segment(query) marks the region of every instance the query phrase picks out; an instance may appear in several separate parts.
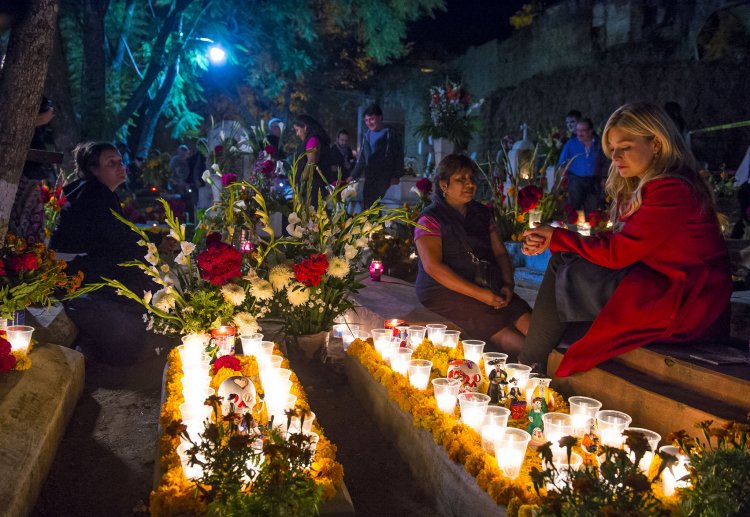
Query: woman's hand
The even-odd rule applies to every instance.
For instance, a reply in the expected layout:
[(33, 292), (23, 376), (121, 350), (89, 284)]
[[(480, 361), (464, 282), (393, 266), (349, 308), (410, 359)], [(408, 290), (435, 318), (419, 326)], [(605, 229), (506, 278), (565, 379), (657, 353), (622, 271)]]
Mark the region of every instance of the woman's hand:
[(514, 289), (508, 286), (503, 286), (500, 290), (500, 297), (505, 301), (505, 305), (508, 305), (512, 299), (514, 295)]
[(549, 248), (554, 229), (548, 226), (543, 226), (528, 230), (526, 230), (522, 235), (524, 238), (522, 252), (526, 255), (539, 255)]
[[(497, 295), (488, 289), (480, 289), (480, 295), (476, 298), (480, 301), (496, 309), (504, 308), (509, 302), (511, 298), (505, 299), (501, 296)], [(511, 293), (512, 296), (512, 290)]]

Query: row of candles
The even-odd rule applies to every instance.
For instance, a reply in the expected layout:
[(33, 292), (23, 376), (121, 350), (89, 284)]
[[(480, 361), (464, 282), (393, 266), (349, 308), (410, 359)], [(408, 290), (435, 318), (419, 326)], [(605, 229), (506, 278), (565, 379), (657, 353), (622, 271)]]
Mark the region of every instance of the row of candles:
[[(286, 411), (295, 407), (297, 397), (290, 393), (292, 385), (291, 370), (281, 367), (282, 357), (273, 354), (275, 344), (271, 341), (264, 341), (261, 333), (240, 336), (244, 353), (256, 358), (269, 421), (283, 434), (303, 432), (309, 436), (313, 454), (319, 437), (311, 430), (315, 415), (310, 412), (302, 418), (298, 416), (287, 419)], [(204, 352), (209, 342), (209, 335), (193, 334), (182, 338), (183, 344), (178, 347), (183, 369), (182, 383), (184, 403), (179, 406), (183, 422), (192, 441), (197, 442), (205, 427), (206, 419), (210, 418), (212, 408), (204, 404), (205, 399), (214, 394), (215, 390), (210, 387), (210, 356)], [(187, 451), (191, 446), (190, 441), (184, 441), (177, 450), (187, 479), (196, 479), (202, 475), (202, 466), (197, 464), (190, 465)], [(234, 351), (233, 343), (228, 344), (229, 336), (234, 340), (234, 331), (220, 327), (219, 332), (212, 332), (213, 338), (217, 338), (218, 356), (230, 354)], [(236, 401), (235, 412), (251, 411), (256, 401), (255, 390), (251, 382), (243, 392), (242, 408), (236, 407), (240, 401)], [(248, 469), (255, 469), (262, 461), (262, 453), (258, 452), (252, 465), (248, 464)], [(223, 400), (222, 409), (225, 413), (230, 409), (228, 400)], [(261, 448), (259, 443), (253, 447)]]
[[(602, 445), (620, 448), (624, 446), (624, 430), (640, 432), (649, 443), (650, 449), (639, 462), (639, 467), (644, 473), (648, 470), (661, 439), (659, 434), (648, 429), (629, 427), (633, 419), (622, 411), (602, 410), (602, 403), (590, 397), (574, 396), (569, 398), (570, 414), (549, 411), (542, 416), (545, 441), (552, 441), (553, 463), (558, 472), (557, 482), (563, 482), (570, 471), (578, 469), (583, 464), (583, 458), (574, 452), (569, 459), (566, 450), (557, 443), (563, 436), (573, 436), (581, 439), (595, 427)], [(506, 427), (511, 411), (504, 407), (489, 405), (490, 396), (470, 391), (460, 392), (461, 380), (457, 378), (436, 378), (431, 381), (438, 410), (453, 415), (458, 401), (462, 422), (481, 433), (483, 448), (496, 457), (499, 466), (506, 476), (514, 479), (519, 474), (531, 436), (526, 430)], [(457, 347), (460, 332), (441, 324), (407, 325), (401, 320), (385, 320), (385, 329), (374, 329), (370, 331), (375, 349), (394, 371), (408, 377), (411, 386), (424, 391), (428, 386), (432, 363), (427, 360), (411, 360), (412, 350), (422, 342), (426, 334), (434, 346)], [(478, 340), (463, 340), (464, 357), (476, 363), (482, 362), (487, 378), (494, 367), (505, 369), (508, 379), (515, 379), (518, 387), (525, 395), (527, 407), (531, 407), (537, 385), (549, 386), (550, 379), (532, 377), (531, 367), (518, 363), (506, 363), (508, 355), (498, 352), (483, 352), (485, 342)], [(685, 487), (685, 482), (680, 480), (687, 474), (688, 459), (673, 446), (663, 446), (657, 450), (676, 456), (678, 464), (662, 474), (664, 494), (669, 496), (673, 494), (676, 487)], [(347, 330), (354, 338), (358, 337), (353, 331)], [(346, 324), (346, 329), (351, 329), (353, 324)]]

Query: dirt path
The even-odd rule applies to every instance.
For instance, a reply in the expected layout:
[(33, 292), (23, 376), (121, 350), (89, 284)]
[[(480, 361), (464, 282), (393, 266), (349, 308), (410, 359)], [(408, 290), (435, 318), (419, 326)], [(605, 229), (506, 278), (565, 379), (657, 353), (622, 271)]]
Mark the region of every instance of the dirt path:
[[(132, 516), (147, 515), (148, 496), (152, 486), (163, 362), (155, 361), (135, 368), (116, 368), (87, 362), (86, 387), (64, 436), (33, 513), (34, 517)], [(309, 395), (310, 403), (330, 440), (338, 446), (338, 459), (344, 466), (346, 482), (358, 516), (408, 516), (435, 515), (431, 502), (417, 487), (408, 467), (378, 431), (359, 405), (345, 380), (332, 374), (322, 365), (292, 358), (294, 368)]]

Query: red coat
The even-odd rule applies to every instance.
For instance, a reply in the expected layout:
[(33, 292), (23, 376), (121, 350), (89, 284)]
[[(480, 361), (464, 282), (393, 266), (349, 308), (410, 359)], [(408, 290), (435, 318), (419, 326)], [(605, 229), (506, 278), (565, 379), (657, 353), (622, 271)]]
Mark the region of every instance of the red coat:
[(583, 338), (573, 343), (565, 355), (555, 375), (562, 376), (588, 370), (605, 360), (652, 342), (684, 342), (700, 337), (718, 320), (729, 304), (732, 287), (728, 252), (713, 210), (701, 210), (701, 204), (685, 181), (675, 178), (663, 178), (649, 182), (642, 189), (642, 206), (626, 220), (620, 233), (604, 232), (592, 237), (583, 237), (574, 232), (559, 228), (554, 230), (550, 248), (554, 252), (572, 251), (593, 263), (612, 269), (619, 269), (633, 265)]

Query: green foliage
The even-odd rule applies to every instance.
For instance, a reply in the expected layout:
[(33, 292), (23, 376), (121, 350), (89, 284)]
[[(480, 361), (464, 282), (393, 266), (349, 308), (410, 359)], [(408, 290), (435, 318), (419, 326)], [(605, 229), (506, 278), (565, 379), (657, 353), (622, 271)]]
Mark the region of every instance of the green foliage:
[(738, 424), (731, 422), (723, 426), (712, 426), (713, 421), (703, 421), (696, 425), (702, 432), (705, 441), (691, 438), (681, 431), (676, 433), (673, 437), (683, 451), (688, 455), (690, 467), (690, 486), (681, 492), (680, 508), (685, 515), (705, 517), (717, 517), (744, 516), (750, 514), (750, 427), (746, 424)]

